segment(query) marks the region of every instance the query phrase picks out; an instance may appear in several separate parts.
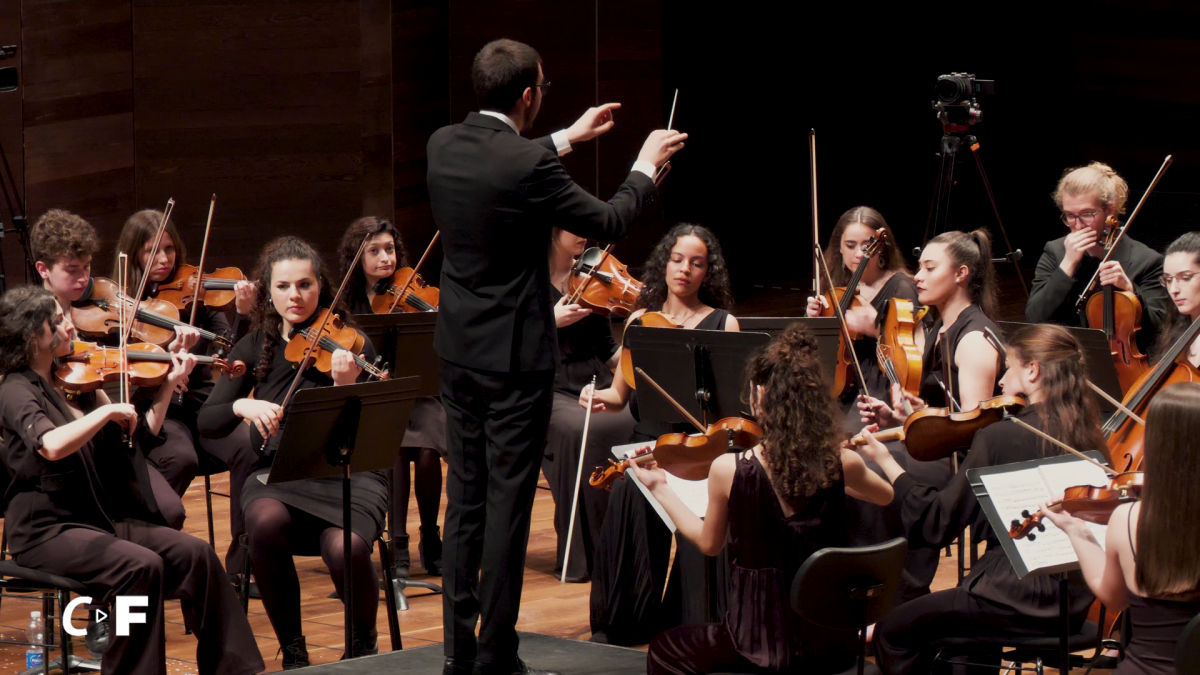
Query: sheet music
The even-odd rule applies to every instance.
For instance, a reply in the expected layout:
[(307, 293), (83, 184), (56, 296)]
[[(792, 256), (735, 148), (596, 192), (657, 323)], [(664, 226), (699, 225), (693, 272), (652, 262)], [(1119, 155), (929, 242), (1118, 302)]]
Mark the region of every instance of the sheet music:
[[(981, 476), (982, 481), (1004, 523), (1023, 520), (1022, 511), (1027, 509), (1031, 514), (1036, 512), (1041, 503), (1053, 497), (1042, 475), (1036, 468), (1005, 473), (997, 473)], [(1046, 520), (1042, 520), (1047, 531), (1037, 532), (1035, 542), (1024, 538), (1012, 541), (1026, 568), (1030, 571), (1074, 563), (1078, 560), (1068, 537)], [(1002, 537), (1008, 537), (1006, 530), (996, 533)]]
[[(699, 517), (703, 518), (706, 513), (708, 502), (708, 494), (707, 479), (696, 481), (689, 481), (667, 473), (667, 482), (688, 508)], [(659, 516), (672, 532), (676, 532), (676, 526), (660, 503), (640, 481), (629, 471), (624, 474), (626, 479), (631, 481), (640, 490)], [(612, 454), (619, 460), (624, 459), (635, 450), (649, 445), (643, 442), (620, 445), (612, 447)]]
[[(1062, 496), (1066, 488), (1081, 485), (1090, 485), (1104, 487), (1109, 486), (1109, 479), (1101, 468), (1090, 463), (1082, 461), (1043, 465), (1039, 468), (1050, 490), (1053, 499), (1057, 499)], [(1103, 549), (1106, 539), (1107, 526), (1091, 523), (1087, 523), (1088, 528), (1099, 544)], [(1054, 526), (1047, 523), (1049, 529)]]

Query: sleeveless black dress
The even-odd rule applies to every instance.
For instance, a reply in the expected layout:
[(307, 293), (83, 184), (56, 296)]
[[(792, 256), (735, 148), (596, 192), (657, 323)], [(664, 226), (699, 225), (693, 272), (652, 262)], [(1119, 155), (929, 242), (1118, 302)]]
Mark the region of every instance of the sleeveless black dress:
[[(959, 398), (959, 369), (953, 362), (954, 353), (963, 337), (972, 332), (985, 332), (988, 328), (998, 336), (1002, 334), (996, 324), (986, 316), (978, 305), (972, 304), (961, 312), (953, 324), (938, 338), (943, 324), (939, 316), (927, 330), (923, 362), (922, 381), (919, 396), (931, 407), (947, 407), (948, 401), (942, 383), (949, 387), (957, 402)], [(999, 394), (998, 381), (1002, 371), (998, 369), (993, 394)]]

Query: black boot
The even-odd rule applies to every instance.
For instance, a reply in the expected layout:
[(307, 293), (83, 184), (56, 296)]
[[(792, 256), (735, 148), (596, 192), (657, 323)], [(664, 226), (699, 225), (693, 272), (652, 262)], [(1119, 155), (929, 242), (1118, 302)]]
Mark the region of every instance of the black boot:
[(442, 544), (439, 527), (420, 527), (421, 539), (419, 545), (419, 549), (422, 565), (428, 574), (435, 576), (441, 576)]
[(376, 629), (372, 627), (368, 630), (364, 631), (358, 628), (352, 628), (352, 642), (349, 652), (345, 652), (340, 660), (378, 654), (378, 634)]
[(394, 555), (393, 562), (395, 578), (402, 579), (408, 579), (410, 574), (411, 558), (409, 548), (409, 543), (410, 539), (408, 534), (398, 534), (393, 537), (394, 549)]
[(282, 670), (289, 670), (310, 666), (309, 656), (306, 647), (306, 641), (304, 636), (298, 636), (288, 643), (281, 644), (283, 655)]

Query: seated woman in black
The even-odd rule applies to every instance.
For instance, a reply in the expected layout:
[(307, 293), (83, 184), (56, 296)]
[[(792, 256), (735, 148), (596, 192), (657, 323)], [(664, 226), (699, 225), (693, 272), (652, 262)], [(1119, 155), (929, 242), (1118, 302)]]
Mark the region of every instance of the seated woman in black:
[(76, 580), (102, 594), (98, 602), (107, 605), (118, 595), (147, 595), (146, 622), (123, 637), (111, 631), (111, 643), (102, 658), (103, 672), (148, 675), (162, 673), (166, 657), (163, 598), (181, 598), (185, 622), (198, 637), (197, 660), (200, 673), (238, 675), (262, 672), (264, 665), (247, 620), (214, 551), (203, 541), (165, 526), (153, 500), (146, 458), (124, 441), (118, 423), (146, 443), (159, 433), (174, 387), (186, 381), (196, 360), (186, 355), (174, 356), (166, 381), (148, 409), (140, 413), (129, 403), (111, 403), (102, 389), (69, 397), (54, 382), (55, 357), (70, 355), (74, 329), (50, 291), (30, 285), (9, 290), (0, 300), (0, 432), (5, 440), (0, 452), (11, 481), (5, 488), (5, 524), (9, 550), (19, 565)]
[(1200, 435), (1200, 384), (1178, 383), (1164, 388), (1152, 400), (1146, 415), (1144, 455), (1144, 486), (1140, 501), (1118, 506), (1111, 516), (1103, 549), (1082, 521), (1066, 513), (1056, 513), (1044, 505), (1042, 513), (1069, 536), (1089, 587), (1110, 611), (1128, 611), (1131, 637), (1115, 675), (1174, 675), (1176, 649), (1182, 630), (1200, 611), (1200, 539), (1195, 536), (1200, 523), (1200, 495), (1195, 488), (1200, 478), (1200, 465), (1196, 461), (1195, 439)]
[[(1019, 580), (996, 536), (985, 523), (979, 536), (988, 542), (986, 551), (959, 587), (926, 595), (898, 606), (876, 625), (873, 639), (877, 663), (886, 674), (928, 673), (937, 648), (931, 644), (940, 637), (1056, 635), (1061, 630), (1058, 581), (1050, 576), (1028, 576)], [(1057, 325), (1044, 324), (1025, 326), (1012, 336), (1007, 346), (1007, 369), (1000, 383), (1006, 395), (1023, 395), (1029, 402), (1017, 418), (1079, 450), (1105, 450), (1099, 415), (1087, 384), (1082, 348), (1071, 334)], [(958, 473), (943, 488), (925, 484), (906, 472), (876, 440), (862, 447), (862, 452), (881, 467), (893, 484), (910, 546), (936, 550), (947, 545), (982, 514), (967, 477), (968, 469), (1014, 463), (1063, 453), (1061, 449), (1008, 419), (978, 431)], [(1073, 627), (1080, 626), (1094, 597), (1077, 573), (1072, 574), (1069, 604)], [(970, 661), (995, 660), (998, 665), (999, 649), (984, 647)]]
[[(575, 258), (584, 252), (587, 239), (556, 228), (552, 232), (549, 257), (550, 274), (560, 356), (555, 375), (553, 404), (542, 467), (555, 502), (554, 524), (557, 537), (555, 576), (562, 576), (571, 516), (570, 507), (581, 460), (585, 473), (608, 462), (612, 447), (627, 442), (636, 422), (627, 409), (612, 414), (592, 416), (582, 461), (580, 455), (586, 411), (578, 405), (579, 393), (595, 378), (598, 389), (610, 387), (620, 353), (608, 318), (569, 301), (568, 282)], [(580, 491), (574, 531), (571, 542), (570, 569), (566, 570), (567, 582), (582, 582), (590, 579), (597, 544), (610, 496), (609, 491), (591, 489), (584, 485)]]
[[(679, 626), (658, 634), (649, 645), (648, 674), (693, 675), (727, 670), (768, 669), (774, 672), (804, 672), (821, 651), (823, 660), (833, 657), (830, 644), (802, 645), (800, 626), (788, 600), (792, 581), (801, 564), (817, 549), (845, 544), (845, 495), (884, 505), (893, 499), (891, 485), (866, 468), (860, 456), (838, 444), (839, 414), (823, 380), (815, 338), (804, 328), (795, 324), (757, 353), (747, 366), (751, 408), (764, 430), (761, 444), (745, 452), (724, 454), (712, 463), (708, 481), (708, 505), (703, 521), (672, 491), (665, 474), (653, 461), (630, 469), (661, 503), (683, 536), (694, 542), (705, 555), (715, 555), (728, 545), (731, 571), (729, 610), (721, 623)], [(852, 638), (838, 657), (854, 654)]]
[[(268, 439), (258, 468), (244, 483), (242, 501), (249, 538), (249, 558), (266, 611), (284, 652), (283, 667), (287, 669), (309, 665), (305, 638), (301, 633), (300, 587), (292, 555), (322, 555), (340, 598), (353, 593), (353, 639), (344, 656), (351, 657), (377, 652), (378, 581), (369, 555), (382, 529), (386, 511), (387, 481), (383, 472), (352, 473), (352, 589), (343, 588), (344, 560), (342, 521), (343, 504), (340, 479), (315, 479), (268, 486), (258, 478), (268, 472), (281, 436), (276, 433), (285, 413), (280, 407), (296, 373), (295, 366), (285, 358), (285, 345), (296, 329), (310, 325), (320, 310), (330, 305), (333, 294), (320, 256), (310, 244), (287, 235), (268, 244), (259, 258), (256, 286), (259, 299), (253, 311), (253, 330), (236, 344), (229, 357), (246, 363), (249, 369), (240, 379), (222, 378), (199, 413), (200, 432), (222, 437), (245, 420), (251, 423), (252, 448), (263, 448), (263, 438)], [(329, 376), (312, 367), (305, 370), (297, 389), (352, 384), (364, 374), (348, 351), (339, 350), (334, 353)], [(362, 358), (373, 361), (375, 351), (366, 337)]]
[[(672, 584), (673, 594), (663, 602), (671, 544), (671, 533), (636, 487), (624, 480), (614, 485), (596, 553), (591, 593), (591, 622), (594, 640), (623, 644), (643, 644), (661, 629), (679, 624), (683, 603), (698, 599), (680, 597), (679, 584)], [(728, 271), (718, 242), (710, 230), (696, 224), (675, 225), (657, 244), (646, 263), (639, 309), (632, 314), (628, 322), (635, 325), (646, 311), (661, 311), (683, 327), (693, 329), (738, 331), (738, 323), (728, 310), (732, 303)], [(616, 413), (629, 404), (637, 422), (631, 441), (653, 441), (662, 435), (676, 431), (694, 432), (690, 425), (675, 425), (639, 419), (633, 389), (618, 375), (610, 387), (596, 391), (593, 403), (595, 412)], [(723, 583), (723, 561), (717, 561), (715, 585)], [(579, 406), (586, 407), (590, 387), (585, 387), (579, 396)]]
[[(442, 471), (441, 458), (446, 452), (446, 415), (437, 397), (422, 397), (414, 406), (392, 470), (391, 491), (391, 538), (396, 550), (394, 561), (396, 576), (408, 578), (411, 561), (407, 526), (410, 491), (415, 491), (420, 521), (419, 553), (423, 567), (428, 574), (440, 577), (442, 544), (438, 519), (442, 489)], [(387, 220), (369, 216), (354, 221), (344, 233), (339, 249), (342, 273), (346, 274), (364, 238), (372, 235), (358, 267), (350, 276), (347, 286), (347, 303), (353, 314), (372, 315), (371, 303), (376, 297), (376, 285), (392, 277), (397, 269), (409, 266), (403, 243), (394, 225)], [(409, 464), (415, 464), (415, 484), (410, 474)]]

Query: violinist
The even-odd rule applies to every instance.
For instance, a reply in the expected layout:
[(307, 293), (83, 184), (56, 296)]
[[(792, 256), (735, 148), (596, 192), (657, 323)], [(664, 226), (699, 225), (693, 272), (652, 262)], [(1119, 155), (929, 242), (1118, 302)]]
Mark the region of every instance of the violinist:
[(1067, 513), (1057, 513), (1044, 504), (1042, 514), (1070, 537), (1088, 586), (1110, 611), (1128, 611), (1130, 640), (1115, 671), (1117, 675), (1149, 674), (1174, 675), (1177, 642), (1186, 624), (1200, 612), (1200, 540), (1194, 535), (1200, 525), (1200, 500), (1195, 489), (1200, 473), (1195, 457), (1195, 440), (1200, 433), (1200, 384), (1178, 383), (1165, 387), (1149, 404), (1146, 419), (1143, 490), (1139, 501), (1117, 506), (1110, 517), (1103, 549), (1081, 520)]
[[(858, 206), (847, 211), (838, 219), (824, 254), (834, 285), (844, 287), (864, 259), (864, 249), (877, 230), (884, 229), (887, 239), (883, 250), (872, 260), (862, 275), (856, 290), (865, 302), (845, 312), (848, 327), (861, 337), (853, 343), (869, 390), (868, 395), (884, 400), (890, 399), (890, 386), (880, 367), (876, 349), (881, 328), (887, 317), (890, 298), (903, 298), (917, 303), (918, 291), (908, 271), (892, 230), (878, 211), (866, 206)], [(820, 316), (828, 304), (823, 294), (808, 298), (807, 316)], [(855, 402), (858, 391), (848, 396), (847, 422), (857, 419)]]
[(123, 637), (113, 632), (102, 658), (103, 672), (152, 675), (163, 672), (166, 657), (163, 598), (181, 598), (185, 620), (198, 637), (197, 660), (201, 674), (243, 675), (260, 672), (265, 668), (249, 625), (216, 554), (206, 542), (163, 525), (152, 498), (147, 463), (139, 451), (127, 449), (118, 423), (132, 436), (153, 436), (162, 422), (174, 386), (185, 382), (195, 362), (189, 355), (175, 355), (164, 387), (149, 409), (140, 411), (128, 403), (111, 403), (102, 389), (69, 398), (53, 383), (54, 357), (69, 355), (74, 328), (49, 290), (27, 285), (11, 290), (0, 299), (0, 427), (5, 440), (0, 455), (11, 481), (5, 487), (5, 526), (9, 550), (22, 566), (74, 579), (97, 591), (101, 607), (121, 595), (147, 595), (146, 622)]
[[(225, 558), (226, 569), (239, 570), (243, 566), (239, 540), (244, 531), (244, 520), (240, 503), (241, 488), (257, 460), (257, 455), (250, 446), (248, 433), (234, 434), (221, 438), (207, 438), (200, 435), (196, 422), (197, 413), (213, 389), (213, 374), (209, 366), (196, 366), (182, 395), (174, 400), (164, 424), (166, 441), (147, 456), (151, 464), (157, 468), (181, 497), (197, 474), (202, 464), (208, 471), (230, 470), (230, 512), (231, 542)], [(163, 211), (146, 209), (135, 213), (126, 220), (119, 236), (114, 257), (113, 278), (116, 278), (117, 262), (122, 253), (129, 259), (129, 277), (131, 285), (141, 278), (144, 270), (149, 269), (146, 297), (154, 297), (159, 285), (173, 278), (180, 266), (187, 264), (187, 253), (173, 218), (168, 220), (155, 257), (151, 260), (156, 236), (163, 217)], [(223, 337), (230, 337), (233, 332), (228, 313), (201, 306), (196, 313), (196, 326), (179, 329), (188, 338), (180, 350), (201, 354), (208, 353), (210, 343), (191, 328), (199, 328)], [(247, 316), (252, 305), (253, 291), (248, 282), (240, 282), (237, 294), (238, 315)]]
[[(65, 310), (84, 296), (90, 286), (92, 257), (98, 248), (96, 233), (91, 224), (74, 213), (52, 208), (41, 216), (30, 229), (30, 248), (45, 289), (51, 291)], [(196, 471), (195, 450), (169, 421), (154, 438), (140, 436), (134, 441), (144, 453), (154, 469), (149, 476), (155, 502), (167, 525), (181, 530), (186, 514), (181, 498)], [(184, 330), (171, 343), (171, 352), (178, 352), (197, 338), (197, 334)]]
[[(369, 554), (384, 525), (388, 488), (384, 472), (352, 473), (352, 589), (343, 588), (342, 482), (337, 478), (295, 481), (269, 486), (257, 478), (268, 472), (280, 439), (279, 428), (286, 411), (280, 407), (296, 374), (296, 366), (286, 358), (285, 348), (297, 329), (309, 328), (320, 311), (330, 305), (333, 295), (321, 257), (311, 245), (293, 236), (284, 236), (269, 243), (263, 250), (256, 267), (257, 300), (252, 311), (252, 330), (235, 345), (229, 358), (247, 363), (247, 372), (239, 378), (221, 378), (197, 416), (201, 433), (218, 437), (228, 435), (249, 420), (252, 448), (259, 449), (268, 438), (262, 458), (243, 486), (242, 501), (249, 540), (248, 555), (264, 606), (283, 651), (283, 668), (292, 669), (309, 665), (306, 641), (301, 632), (300, 586), (292, 555), (322, 555), (340, 598), (353, 593), (353, 640), (346, 650), (346, 658), (377, 652), (378, 584)], [(304, 371), (299, 389), (351, 384), (365, 376), (350, 351), (334, 350), (329, 376), (312, 366)], [(375, 351), (366, 337), (363, 358), (372, 361)], [(348, 312), (339, 307), (338, 314), (348, 322)]]
[(839, 672), (853, 661), (854, 645), (801, 644), (799, 625), (789, 603), (791, 581), (806, 558), (820, 548), (845, 545), (845, 494), (885, 505), (893, 498), (892, 486), (866, 468), (861, 458), (848, 448), (838, 448), (838, 412), (823, 380), (815, 338), (802, 326), (794, 325), (756, 353), (746, 368), (752, 408), (765, 433), (759, 446), (719, 457), (709, 470), (707, 514), (702, 521), (673, 492), (663, 471), (651, 461), (629, 468), (662, 504), (680, 532), (708, 555), (715, 555), (728, 545), (731, 581), (728, 613), (720, 623), (678, 626), (658, 634), (650, 643), (647, 666), (648, 675), (688, 675), (730, 670), (745, 671), (804, 672), (821, 660), (850, 660), (837, 668), (816, 672)]
[[(1168, 310), (1162, 329), (1150, 353), (1152, 361), (1158, 361), (1164, 352), (1179, 339), (1191, 323), (1200, 318), (1200, 232), (1190, 232), (1179, 237), (1167, 248), (1163, 264), (1163, 272), (1160, 282), (1170, 296), (1173, 308)], [(1200, 344), (1194, 341), (1188, 350), (1187, 360), (1194, 366), (1200, 367)]]
[[(437, 398), (425, 397), (418, 400), (413, 409), (392, 470), (391, 489), (391, 534), (396, 550), (394, 565), (398, 577), (407, 579), (411, 562), (408, 541), (407, 526), (410, 485), (416, 494), (420, 523), (419, 553), (422, 566), (429, 575), (440, 576), (442, 545), (438, 520), (442, 487), (441, 457), (445, 456), (445, 412)], [(409, 266), (403, 242), (393, 224), (388, 220), (367, 216), (354, 221), (345, 232), (339, 247), (339, 256), (343, 273), (348, 275), (347, 302), (353, 314), (374, 314), (371, 306), (377, 283), (392, 277), (398, 268)], [(352, 272), (346, 269), (352, 264), (362, 242), (369, 233), (372, 237), (363, 251), (359, 267)], [(415, 466), (415, 480), (410, 476), (409, 463)]]
[[(551, 289), (560, 356), (555, 374), (553, 402), (542, 469), (549, 483), (555, 504), (555, 529), (557, 536), (556, 576), (562, 576), (573, 500), (586, 412), (578, 404), (580, 392), (595, 378), (598, 388), (607, 388), (612, 383), (620, 352), (607, 317), (568, 301), (570, 295), (568, 285), (576, 257), (583, 254), (588, 240), (556, 227), (552, 232), (549, 255)], [(610, 494), (607, 490), (581, 489), (569, 568), (566, 572), (567, 582), (581, 582), (590, 579), (600, 529), (606, 513)], [(592, 415), (583, 460), (585, 472), (606, 463), (612, 447), (627, 442), (635, 422), (628, 409), (610, 415)]]
[(1068, 170), (1060, 180), (1052, 197), (1062, 213), (1061, 219), (1070, 232), (1065, 236), (1048, 242), (1038, 262), (1025, 314), (1029, 323), (1052, 322), (1070, 326), (1086, 326), (1086, 318), (1076, 307), (1076, 301), (1098, 269), (1100, 273), (1098, 285), (1112, 285), (1117, 290), (1135, 293), (1142, 307), (1141, 328), (1136, 334), (1140, 351), (1147, 352), (1171, 304), (1166, 292), (1158, 282), (1162, 272), (1163, 256), (1126, 234), (1103, 267), (1098, 263), (1106, 254), (1104, 245), (1108, 218), (1123, 216), (1129, 191), (1127, 182), (1109, 166), (1100, 162), (1093, 162), (1089, 165)]
[[(878, 665), (888, 675), (930, 672), (931, 661), (938, 650), (930, 645), (938, 637), (1025, 635), (1057, 635), (1061, 629), (1057, 580), (1049, 577), (1029, 576), (1019, 580), (993, 532), (984, 524), (987, 550), (959, 587), (926, 595), (897, 606), (875, 628), (873, 641)], [(1050, 433), (1073, 448), (1104, 451), (1105, 445), (1097, 409), (1088, 387), (1082, 348), (1071, 334), (1059, 326), (1041, 324), (1022, 327), (1009, 341), (1001, 387), (1006, 395), (1023, 395), (1030, 403), (1016, 415), (1025, 423)], [(978, 431), (962, 466), (944, 487), (926, 484), (906, 471), (880, 443), (872, 438), (860, 451), (880, 466), (893, 485), (907, 539), (914, 548), (938, 549), (947, 545), (981, 517), (981, 508), (968, 482), (966, 470), (1030, 460), (1060, 454), (1061, 449), (1007, 419)], [(1071, 580), (1070, 614), (1075, 628), (1083, 621), (1093, 598), (1076, 573)], [(999, 661), (999, 650), (990, 652), (985, 649), (970, 662)]]
[[(613, 487), (595, 555), (591, 594), (592, 641), (625, 645), (644, 644), (657, 632), (680, 623), (680, 607), (675, 604), (664, 605), (663, 599), (671, 545), (671, 533), (648, 502), (629, 481), (618, 481)], [(739, 325), (728, 309), (732, 303), (729, 275), (719, 243), (708, 227), (685, 223), (674, 226), (656, 245), (644, 266), (644, 287), (640, 299), (641, 308), (630, 315), (629, 322), (634, 325), (646, 311), (662, 312), (683, 328), (738, 331)], [(629, 405), (636, 423), (630, 442), (651, 441), (669, 432), (696, 432), (690, 425), (674, 425), (638, 419), (635, 393), (619, 375), (609, 387), (595, 391), (593, 411), (615, 414)], [(579, 397), (579, 407), (586, 407), (589, 389), (585, 386)]]

